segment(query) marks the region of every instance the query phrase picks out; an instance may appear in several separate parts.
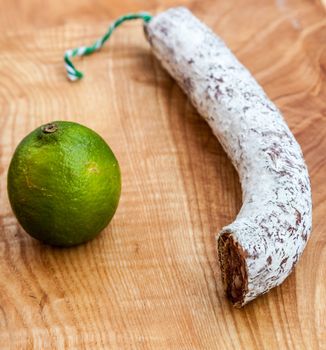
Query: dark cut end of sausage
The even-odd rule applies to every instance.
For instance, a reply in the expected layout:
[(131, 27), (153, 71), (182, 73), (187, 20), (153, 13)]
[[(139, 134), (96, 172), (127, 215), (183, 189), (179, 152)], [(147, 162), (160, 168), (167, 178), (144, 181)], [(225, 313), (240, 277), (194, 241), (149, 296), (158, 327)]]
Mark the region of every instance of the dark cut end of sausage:
[(248, 291), (248, 277), (245, 256), (246, 255), (241, 246), (235, 240), (231, 232), (224, 232), (218, 239), (218, 251), (222, 275), (222, 279), (225, 287), (226, 295), (235, 307), (239, 307), (243, 306), (245, 296)]

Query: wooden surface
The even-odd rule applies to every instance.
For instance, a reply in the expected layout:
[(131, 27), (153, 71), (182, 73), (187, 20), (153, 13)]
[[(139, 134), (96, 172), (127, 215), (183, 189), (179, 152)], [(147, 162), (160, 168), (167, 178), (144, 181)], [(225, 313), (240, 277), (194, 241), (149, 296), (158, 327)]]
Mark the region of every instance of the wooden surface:
[[(326, 186), (326, 15), (321, 1), (293, 1), (214, 0), (194, 1), (98, 0), (50, 1), (0, 1), (0, 8), (0, 262), (0, 349), (300, 349), (326, 349)], [(215, 251), (215, 233), (234, 218), (241, 205), (241, 193), (237, 175), (221, 147), (175, 83), (153, 58), (139, 22), (128, 23), (114, 34), (110, 43), (101, 53), (75, 63), (87, 75), (82, 82), (73, 85), (66, 80), (61, 57), (65, 49), (91, 42), (104, 32), (110, 20), (126, 12), (142, 10), (157, 12), (175, 4), (186, 5), (224, 38), (243, 63), (247, 65), (280, 108), (303, 149), (312, 180), (314, 207), (314, 230), (306, 250), (296, 270), (285, 283), (241, 310), (233, 309), (224, 296)], [(123, 190), (119, 209), (110, 226), (93, 242), (73, 249), (57, 249), (41, 245), (23, 232), (11, 211), (6, 192), (6, 173), (13, 151), (23, 136), (41, 124), (58, 119), (77, 121), (94, 129), (108, 141), (120, 161), (123, 177)]]

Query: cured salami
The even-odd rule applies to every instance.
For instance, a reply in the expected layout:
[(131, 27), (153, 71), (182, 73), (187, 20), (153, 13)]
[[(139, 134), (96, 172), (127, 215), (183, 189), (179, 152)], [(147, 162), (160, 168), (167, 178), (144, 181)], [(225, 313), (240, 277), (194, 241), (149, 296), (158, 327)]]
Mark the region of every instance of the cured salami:
[(268, 98), (263, 90), (250, 73), (236, 58), (221, 39), (217, 36), (188, 10), (180, 7), (170, 9), (155, 16), (144, 25), (145, 33), (155, 55), (170, 74), (179, 84), (202, 116), (207, 122), (229, 156), (239, 174), (243, 195), (243, 205), (234, 222), (223, 228), (217, 236), (217, 249), (224, 283), (227, 295), (235, 306), (240, 307), (283, 282), (293, 269), (305, 247), (311, 230), (312, 214), (311, 192), (309, 177), (300, 147), (285, 122), (280, 112)]
[(289, 129), (277, 107), (270, 101), (263, 90), (250, 73), (236, 58), (222, 40), (185, 8), (180, 7), (170, 9), (153, 17), (146, 13), (128, 14), (119, 18), (111, 24), (104, 36), (88, 47), (82, 47), (66, 51), (64, 58), (68, 77), (72, 82), (79, 79), (84, 75), (76, 69), (71, 61), (71, 57), (88, 55), (101, 49), (114, 30), (125, 21), (140, 19), (144, 20), (144, 31), (155, 55), (170, 74), (176, 80), (202, 116), (208, 123), (232, 161), (240, 177), (243, 196), (243, 205), (234, 222), (223, 228), (217, 236), (217, 248), (226, 294), (235, 306), (240, 307), (283, 282), (290, 273), (304, 250), (311, 231), (312, 211), (310, 180), (300, 147)]

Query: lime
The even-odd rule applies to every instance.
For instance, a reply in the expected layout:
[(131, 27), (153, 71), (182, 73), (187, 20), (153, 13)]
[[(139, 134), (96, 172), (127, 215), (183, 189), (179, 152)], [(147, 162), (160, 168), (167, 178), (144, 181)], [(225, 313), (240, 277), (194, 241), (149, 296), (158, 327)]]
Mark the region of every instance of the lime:
[(118, 206), (121, 188), (121, 180), (119, 164), (109, 146), (97, 133), (86, 127), (73, 122), (55, 121), (38, 128), (25, 137), (18, 146), (11, 161), (8, 174), (8, 195), (13, 210), (21, 226), (33, 237), (47, 244), (62, 246), (71, 246), (85, 242), (93, 238), (106, 227), (112, 218)]

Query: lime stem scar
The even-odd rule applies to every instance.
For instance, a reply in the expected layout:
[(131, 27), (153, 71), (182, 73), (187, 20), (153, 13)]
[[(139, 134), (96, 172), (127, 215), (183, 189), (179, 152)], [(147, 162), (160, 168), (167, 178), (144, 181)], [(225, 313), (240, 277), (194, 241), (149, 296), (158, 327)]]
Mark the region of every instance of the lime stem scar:
[(54, 133), (58, 129), (57, 125), (53, 123), (48, 123), (50, 124), (47, 124), (43, 126), (42, 127), (42, 132), (45, 133)]

